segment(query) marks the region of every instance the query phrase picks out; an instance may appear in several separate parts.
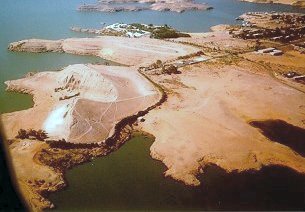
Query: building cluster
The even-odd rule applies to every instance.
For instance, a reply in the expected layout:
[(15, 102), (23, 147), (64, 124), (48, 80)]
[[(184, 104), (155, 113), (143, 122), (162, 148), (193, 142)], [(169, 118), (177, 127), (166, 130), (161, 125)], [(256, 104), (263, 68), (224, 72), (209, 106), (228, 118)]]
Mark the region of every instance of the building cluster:
[(285, 13), (271, 13), (270, 15), (270, 19), (273, 20), (274, 20), (278, 23), (281, 23), (288, 24), (293, 27), (300, 26), (305, 24), (305, 14), (301, 14)]
[[(136, 26), (128, 24), (119, 23), (115, 23), (107, 26), (101, 29), (89, 29), (77, 27), (72, 27), (70, 28), (72, 31), (79, 32), (94, 34), (101, 35), (120, 36), (128, 37), (137, 38), (144, 36), (148, 36), (148, 38), (151, 34), (150, 32), (140, 29)], [(148, 25), (144, 25), (143, 23), (143, 27), (148, 27)]]
[(279, 56), (283, 54), (283, 51), (276, 49), (272, 47), (271, 48), (267, 48), (258, 50), (256, 53), (263, 54), (269, 54), (273, 56)]
[(284, 27), (273, 29), (268, 29), (253, 27), (241, 28), (240, 30), (233, 32), (233, 37), (235, 37), (245, 39), (269, 39), (273, 41), (288, 42), (299, 39), (305, 37), (305, 25), (296, 28), (290, 27)]
[[(274, 41), (284, 42), (288, 42), (303, 38), (305, 37), (305, 15), (300, 14), (284, 13), (259, 13), (247, 13), (242, 23), (240, 29), (232, 32), (234, 38), (235, 37), (245, 39), (268, 39)], [(266, 22), (265, 27), (261, 27), (257, 26), (258, 24), (251, 22), (256, 22), (257, 17), (257, 22), (261, 21), (264, 23)], [(247, 18), (247, 16), (251, 16), (251, 18)], [(256, 21), (251, 21), (252, 18)], [(269, 27), (268, 25), (272, 26), (274, 27)]]
[(305, 75), (302, 75), (294, 71), (290, 71), (286, 73), (281, 74), (285, 77), (293, 80), (297, 82), (305, 85)]

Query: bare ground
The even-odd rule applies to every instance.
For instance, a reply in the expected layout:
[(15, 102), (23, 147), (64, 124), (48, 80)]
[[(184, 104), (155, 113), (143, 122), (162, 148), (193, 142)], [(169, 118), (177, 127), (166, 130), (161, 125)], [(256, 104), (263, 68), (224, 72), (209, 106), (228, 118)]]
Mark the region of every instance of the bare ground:
[(151, 154), (153, 158), (161, 160), (168, 168), (165, 174), (190, 185), (196, 185), (200, 183), (196, 177), (207, 164), (215, 164), (229, 172), (234, 170), (241, 171), (252, 169), (259, 169), (263, 166), (274, 165), (286, 166), (305, 174), (305, 159), (286, 146), (272, 142), (262, 135), (259, 131), (247, 123), (252, 120), (280, 119), (299, 127), (305, 128), (304, 119), (305, 94), (280, 83), (269, 75), (263, 67), (257, 67), (250, 62), (244, 61), (240, 62), (236, 65), (229, 65), (217, 64), (216, 60), (213, 64), (202, 64), (184, 68), (181, 75), (172, 77), (153, 78), (158, 82), (169, 78), (184, 84), (186, 86), (180, 87), (171, 83), (160, 83), (166, 88), (174, 91), (168, 97), (168, 101), (157, 110), (151, 111), (145, 118), (142, 129), (154, 135), (156, 139), (151, 148)]

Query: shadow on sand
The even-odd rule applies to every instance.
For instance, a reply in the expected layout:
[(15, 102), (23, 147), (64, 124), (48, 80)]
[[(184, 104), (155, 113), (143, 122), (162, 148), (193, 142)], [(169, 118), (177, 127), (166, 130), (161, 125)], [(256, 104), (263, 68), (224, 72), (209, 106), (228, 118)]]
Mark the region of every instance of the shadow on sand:
[(256, 128), (259, 128), (262, 134), (271, 140), (280, 143), (289, 147), (304, 157), (305, 155), (305, 129), (292, 125), (282, 120), (264, 120), (262, 121), (254, 121), (250, 122), (250, 125)]

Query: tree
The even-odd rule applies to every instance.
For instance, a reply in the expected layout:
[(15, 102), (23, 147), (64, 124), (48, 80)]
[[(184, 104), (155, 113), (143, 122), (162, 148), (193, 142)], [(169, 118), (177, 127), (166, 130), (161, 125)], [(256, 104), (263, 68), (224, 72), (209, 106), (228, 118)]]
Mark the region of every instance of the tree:
[(173, 65), (168, 65), (170, 66), (165, 66), (167, 67), (163, 66), (162, 69), (162, 73), (165, 74), (170, 74), (168, 75), (173, 74), (178, 74), (180, 73), (177, 68), (177, 67)]
[(30, 130), (29, 128), (27, 135), (28, 133), (28, 136), (36, 137), (36, 131), (35, 130), (31, 128)]
[(27, 130), (21, 129), (18, 131), (18, 135), (15, 137), (21, 139), (25, 139), (29, 138), (29, 136), (26, 131)]
[(45, 131), (40, 129), (41, 130), (36, 131), (36, 139), (42, 141), (44, 141), (47, 137), (47, 133)]

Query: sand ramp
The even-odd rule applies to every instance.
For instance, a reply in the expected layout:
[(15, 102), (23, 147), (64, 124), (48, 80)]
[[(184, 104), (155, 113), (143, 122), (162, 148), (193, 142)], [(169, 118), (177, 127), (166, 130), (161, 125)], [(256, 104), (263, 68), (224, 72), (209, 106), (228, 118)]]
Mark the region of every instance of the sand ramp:
[(50, 138), (59, 139), (64, 139), (70, 142), (81, 143), (89, 143), (102, 141), (113, 134), (114, 125), (123, 118), (134, 114), (145, 109), (155, 103), (159, 99), (159, 94), (152, 85), (148, 81), (132, 68), (124, 67), (114, 67), (98, 65), (85, 65), (79, 64), (69, 66), (58, 72), (41, 72), (34, 75), (22, 79), (6, 82), (9, 90), (22, 91), (27, 93), (31, 93), (34, 97), (35, 106), (27, 110), (2, 115), (6, 133), (9, 138), (16, 136), (19, 129), (27, 129), (32, 128), (37, 130), (42, 129), (46, 131)]

